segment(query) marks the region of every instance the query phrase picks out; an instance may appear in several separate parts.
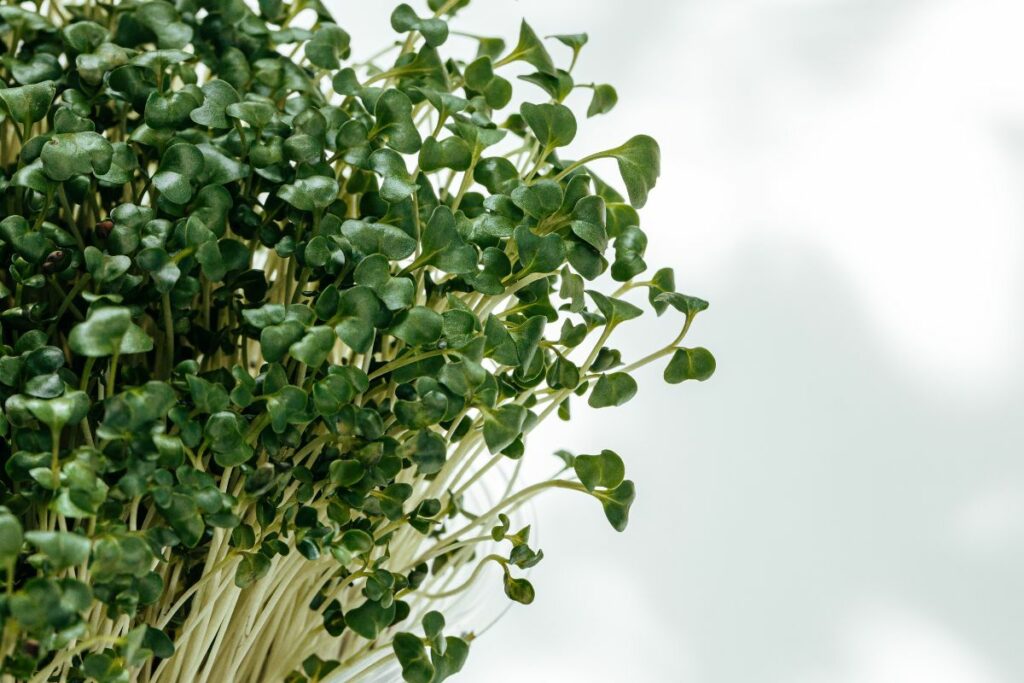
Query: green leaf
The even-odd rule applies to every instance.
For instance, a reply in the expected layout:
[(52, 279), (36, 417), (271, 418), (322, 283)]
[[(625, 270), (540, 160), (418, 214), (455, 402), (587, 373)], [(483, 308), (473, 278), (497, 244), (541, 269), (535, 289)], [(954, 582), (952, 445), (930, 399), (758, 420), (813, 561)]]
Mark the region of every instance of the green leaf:
[(430, 172), (446, 168), (458, 171), (466, 171), (472, 164), (472, 151), (468, 144), (460, 137), (452, 136), (439, 142), (432, 136), (425, 139), (419, 155), (420, 169), (425, 172)]
[[(152, 86), (148, 81), (150, 75), (138, 67), (127, 67), (132, 51), (118, 45), (105, 41), (89, 53), (76, 55), (75, 62), (78, 74), (84, 82), (95, 86), (103, 82), (105, 76), (110, 75), (108, 86), (113, 94), (133, 101), (138, 100), (144, 102)], [(120, 67), (126, 67), (115, 78), (114, 73)]]
[(622, 299), (606, 296), (596, 291), (588, 290), (587, 294), (593, 299), (609, 327), (613, 328), (624, 322), (640, 317), (643, 313), (642, 309)]
[(100, 283), (107, 283), (115, 281), (127, 272), (131, 266), (131, 259), (123, 255), (107, 256), (94, 247), (90, 246), (84, 250), (84, 256), (86, 267), (93, 279)]
[(651, 279), (648, 291), (648, 299), (655, 311), (660, 316), (668, 309), (669, 305), (667, 301), (659, 301), (658, 298), (661, 294), (675, 291), (675, 280), (673, 268), (662, 268), (657, 271)]
[(227, 107), (240, 101), (238, 93), (232, 85), (226, 81), (214, 79), (201, 86), (204, 97), (201, 106), (190, 111), (190, 118), (197, 124), (217, 129), (229, 128), (231, 124), (226, 115)]
[(618, 486), (624, 480), (625, 472), (623, 461), (617, 454), (609, 450), (603, 450), (599, 455), (579, 455), (574, 458), (572, 464), (577, 475), (588, 491), (592, 492), (598, 487), (612, 489)]
[(343, 223), (341, 232), (359, 252), (367, 255), (380, 254), (391, 260), (398, 260), (408, 257), (416, 250), (417, 241), (399, 228), (381, 223), (368, 223), (356, 220), (348, 220)]
[(186, 379), (193, 402), (197, 410), (203, 413), (214, 413), (228, 409), (229, 403), (228, 390), (222, 385), (209, 382), (195, 375), (188, 375)]
[(306, 45), (305, 54), (310, 63), (323, 69), (337, 69), (340, 65), (339, 59), (345, 59), (349, 56), (351, 39), (349, 34), (336, 24), (324, 22), (320, 24), (314, 32), (313, 37)]
[(130, 311), (127, 307), (110, 306), (91, 309), (87, 319), (73, 328), (68, 339), (69, 346), (74, 353), (88, 357), (102, 357), (112, 355), (116, 352), (122, 355), (147, 352), (153, 349), (153, 341), (140, 327), (132, 322)]
[(711, 352), (704, 348), (699, 347), (691, 349), (683, 348), (677, 349), (664, 372), (664, 380), (670, 384), (677, 384), (687, 380), (707, 381), (714, 373), (716, 368), (716, 362)]
[(622, 145), (603, 154), (616, 159), (620, 173), (625, 184), (632, 206), (640, 208), (646, 204), (648, 195), (655, 185), (660, 174), (660, 148), (654, 139), (646, 135), (639, 135), (632, 138)]
[(302, 339), (292, 344), (289, 350), (290, 355), (313, 369), (318, 368), (325, 360), (335, 345), (336, 337), (334, 330), (328, 326), (316, 326), (308, 329)]
[(55, 187), (55, 183), (45, 174), (42, 163), (40, 159), (36, 160), (16, 171), (11, 179), (11, 186), (28, 188), (45, 195)]
[(528, 186), (524, 185), (513, 190), (511, 196), (512, 202), (530, 217), (540, 220), (546, 218), (556, 213), (562, 205), (563, 199), (563, 192), (558, 183), (550, 180), (542, 180)]
[(298, 342), (303, 338), (305, 331), (303, 324), (296, 320), (287, 320), (281, 324), (268, 326), (263, 329), (260, 335), (260, 344), (264, 359), (270, 362), (277, 362), (284, 357), (292, 345)]
[(338, 544), (354, 556), (361, 556), (370, 552), (374, 546), (373, 538), (367, 532), (357, 529), (350, 529), (343, 532)]
[(56, 531), (37, 531), (33, 530), (24, 533), (25, 540), (38, 549), (54, 567), (57, 571), (70, 567), (81, 564), (89, 557), (91, 546), (89, 539), (76, 533)]
[(267, 408), (271, 416), (271, 425), (277, 434), (283, 433), (289, 424), (300, 424), (307, 421), (309, 417), (306, 412), (307, 404), (307, 394), (300, 388), (288, 385), (282, 388), (273, 395), (268, 397)]
[(368, 600), (361, 605), (351, 610), (345, 614), (345, 622), (352, 631), (368, 640), (374, 640), (382, 630), (389, 626), (395, 615), (395, 606), (393, 602), (389, 607), (384, 607), (378, 602)]
[(194, 185), (198, 183), (200, 175), (204, 168), (204, 157), (196, 146), (186, 143), (178, 143), (171, 146), (166, 150), (161, 158), (158, 169), (152, 178), (153, 184), (162, 194), (168, 200), (176, 204), (186, 204), (193, 196)]
[(145, 628), (145, 633), (143, 641), (144, 646), (156, 656), (162, 659), (167, 659), (174, 655), (175, 649), (173, 641), (162, 631), (147, 625)]
[(23, 541), (23, 530), (20, 521), (5, 507), (0, 507), (0, 566), (7, 567), (17, 558), (20, 553)]
[(556, 76), (538, 72), (531, 74), (518, 76), (520, 79), (538, 86), (543, 90), (556, 102), (561, 103), (572, 93), (574, 86), (574, 81), (569, 73), (559, 68)]
[(654, 296), (653, 302), (670, 306), (683, 313), (688, 319), (692, 318), (709, 307), (709, 302), (698, 298), (669, 291)]
[(244, 589), (251, 585), (268, 574), (271, 568), (271, 560), (261, 553), (244, 553), (235, 573), (234, 582), (237, 587)]
[(177, 264), (166, 251), (158, 247), (152, 247), (140, 251), (136, 256), (136, 263), (145, 270), (150, 272), (157, 290), (162, 293), (170, 292), (181, 276), (181, 272)]
[(7, 404), (9, 411), (18, 402), (37, 419), (48, 426), (54, 431), (58, 431), (68, 424), (76, 424), (86, 417), (90, 404), (87, 395), (81, 391), (69, 391), (62, 396), (50, 399), (24, 398), (17, 396), (9, 398)]
[(441, 315), (427, 307), (417, 306), (399, 314), (392, 325), (388, 329), (388, 333), (412, 346), (426, 346), (434, 343), (441, 337), (443, 322)]
[(594, 85), (592, 98), (587, 110), (587, 118), (607, 113), (613, 109), (618, 101), (618, 96), (616, 90), (611, 85), (605, 84)]
[(214, 460), (222, 467), (233, 467), (247, 462), (254, 454), (253, 448), (244, 442), (244, 421), (234, 413), (226, 410), (212, 414), (206, 422), (203, 433), (214, 454)]
[(99, 176), (109, 172), (113, 159), (113, 147), (104, 137), (94, 132), (80, 132), (55, 134), (43, 145), (40, 156), (45, 173), (52, 179), (58, 181), (65, 181), (77, 175), (95, 174)]
[(369, 158), (369, 164), (373, 171), (383, 177), (384, 181), (380, 190), (381, 197), (388, 202), (396, 203), (405, 200), (417, 191), (417, 185), (413, 181), (400, 155), (390, 149), (380, 149), (373, 152)]
[(131, 182), (139, 165), (138, 159), (132, 149), (125, 142), (116, 142), (112, 144), (113, 151), (110, 169), (105, 173), (96, 174), (97, 179), (106, 185), (114, 186), (125, 185)]
[(0, 111), (8, 116), (19, 126), (23, 126), (37, 122), (44, 119), (56, 94), (57, 85), (53, 80), (16, 87), (0, 89)]
[(146, 125), (155, 130), (166, 129), (175, 129), (188, 124), (190, 113), (200, 105), (202, 100), (201, 93), (194, 85), (177, 91), (161, 93), (156, 91), (151, 92), (147, 98), (144, 118)]
[(0, 221), (0, 236), (6, 243), (10, 245), (19, 256), (33, 263), (39, 263), (55, 248), (55, 244), (40, 232), (32, 230), (27, 220), (23, 216), (11, 215)]
[(436, 47), (442, 45), (448, 38), (448, 26), (446, 22), (440, 19), (432, 18), (421, 19), (408, 4), (402, 3), (391, 14), (391, 25), (394, 30), (401, 33), (413, 31), (420, 31), (429, 46)]
[(104, 27), (92, 21), (79, 21), (66, 26), (62, 30), (63, 37), (69, 46), (75, 51), (81, 53), (90, 53), (106, 40), (108, 33)]
[(435, 676), (432, 683), (440, 683), (461, 671), (468, 657), (469, 649), (468, 643), (463, 639), (448, 635), (444, 640), (445, 646), (442, 653), (438, 648), (432, 648), (431, 655), (432, 663), (435, 669)]
[(377, 492), (376, 498), (379, 502), (381, 510), (388, 519), (395, 520), (400, 518), (404, 513), (404, 502), (409, 499), (413, 492), (412, 488), (409, 484), (403, 483), (396, 483), (388, 486), (381, 491)]
[(445, 626), (445, 618), (440, 612), (433, 610), (426, 613), (422, 620), (425, 634), (427, 638), (433, 640), (440, 636)]
[(628, 524), (628, 517), (630, 508), (636, 497), (636, 490), (632, 481), (625, 480), (614, 489), (605, 493), (599, 492), (594, 494), (601, 502), (607, 519), (614, 529), (620, 532), (624, 531)]
[(557, 75), (552, 59), (541, 41), (524, 19), (521, 23), (518, 42), (515, 48), (496, 64), (501, 65), (515, 61), (524, 61), (532, 65), (540, 71), (553, 76)]
[(556, 39), (564, 45), (571, 48), (573, 52), (573, 61), (575, 62), (580, 50), (589, 42), (589, 36), (585, 33), (579, 33), (577, 34), (564, 34), (549, 36)]
[(506, 595), (512, 600), (521, 604), (528, 605), (534, 601), (535, 597), (535, 592), (531, 583), (525, 578), (514, 579), (506, 568), (504, 576), (504, 590)]
[(510, 187), (514, 187), (519, 181), (519, 175), (515, 166), (507, 159), (503, 157), (488, 157), (480, 160), (474, 169), (474, 180), (484, 186), (490, 193), (495, 194), (507, 192)]
[(647, 245), (647, 237), (637, 226), (630, 226), (621, 231), (615, 242), (615, 261), (612, 267), (612, 275), (615, 280), (622, 282), (628, 281), (646, 270), (647, 266), (643, 258)]
[(412, 119), (412, 103), (407, 95), (396, 89), (388, 89), (377, 100), (374, 112), (376, 120), (376, 125), (370, 133), (371, 139), (379, 139), (389, 147), (404, 154), (411, 154), (419, 151), (421, 144), (421, 138), (419, 132)]
[(163, 48), (182, 48), (192, 40), (193, 30), (188, 24), (181, 22), (178, 12), (169, 2), (157, 1), (141, 3), (134, 13), (134, 17), (143, 25), (156, 35), (158, 47)]
[(455, 274), (475, 272), (477, 267), (478, 255), (476, 248), (465, 243), (457, 231), (455, 218), (450, 209), (443, 205), (435, 209), (423, 232), (421, 250), (417, 263), (432, 265), (442, 271)]
[(617, 407), (626, 403), (634, 397), (637, 391), (636, 381), (629, 375), (621, 372), (607, 374), (601, 374), (590, 396), (588, 403), (593, 408)]
[(267, 102), (247, 100), (227, 105), (224, 113), (229, 117), (246, 123), (253, 128), (262, 130), (271, 125), (277, 118), (277, 110)]
[(522, 433), (528, 414), (527, 409), (521, 405), (513, 404), (505, 404), (492, 411), (485, 412), (483, 431), (486, 446), (491, 453), (499, 453), (516, 441)]
[(277, 195), (296, 208), (305, 211), (324, 210), (337, 200), (340, 187), (336, 179), (323, 176), (314, 176), (306, 178), (298, 179), (292, 184), (281, 185)]
[(415, 438), (410, 440), (409, 444), (412, 450), (411, 460), (416, 464), (419, 473), (425, 475), (436, 474), (441, 470), (446, 460), (446, 445), (444, 439), (439, 435), (427, 429), (418, 432)]
[(399, 632), (395, 635), (392, 644), (393, 649), (402, 669), (402, 678), (409, 683), (431, 683), (436, 673), (423, 644), (419, 638), (410, 633)]
[(575, 138), (577, 131), (577, 122), (571, 110), (563, 105), (547, 103), (543, 104), (532, 104), (525, 101), (520, 108), (520, 112), (544, 150), (545, 155), (556, 148), (569, 145)]

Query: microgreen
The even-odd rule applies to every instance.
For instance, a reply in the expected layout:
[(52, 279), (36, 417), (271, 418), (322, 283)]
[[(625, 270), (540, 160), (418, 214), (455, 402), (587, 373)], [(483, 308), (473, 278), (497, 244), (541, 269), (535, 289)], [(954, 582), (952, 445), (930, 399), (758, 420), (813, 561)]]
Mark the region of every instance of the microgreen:
[[(55, 1), (0, 5), (0, 405), (0, 672), (6, 681), (359, 681), (387, 666), (409, 683), (435, 683), (459, 674), (475, 634), (447, 624), (442, 613), (452, 600), (480, 582), (524, 605), (537, 596), (526, 574), (545, 554), (530, 544), (530, 525), (513, 532), (525, 502), (556, 489), (595, 499), (613, 529), (625, 530), (636, 490), (618, 453), (558, 454), (564, 464), (551, 478), (523, 486), (518, 463), (533, 454), (528, 434), (544, 419), (643, 399), (634, 370), (659, 360), (667, 383), (709, 379), (716, 366), (710, 351), (681, 344), (706, 301), (677, 292), (671, 269), (645, 278), (648, 240), (638, 214), (659, 179), (660, 151), (655, 139), (641, 133), (598, 152), (578, 154), (577, 132), (587, 119), (629, 106), (610, 84), (574, 81), (587, 34), (540, 37), (526, 21), (503, 37), (472, 37), (449, 26), (469, 0), (398, 4), (389, 18), (396, 42), (377, 53), (345, 30), (319, 0), (133, 0), (69, 4)], [(652, 309), (674, 340), (634, 362), (611, 344), (614, 331)], [(614, 159), (619, 177), (601, 180), (589, 166), (599, 159)]]

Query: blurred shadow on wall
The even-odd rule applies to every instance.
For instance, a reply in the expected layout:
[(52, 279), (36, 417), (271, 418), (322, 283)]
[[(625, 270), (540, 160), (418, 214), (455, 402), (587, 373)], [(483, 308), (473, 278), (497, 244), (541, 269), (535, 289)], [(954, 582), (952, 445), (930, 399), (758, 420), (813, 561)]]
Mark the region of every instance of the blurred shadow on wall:
[[(819, 254), (776, 241), (746, 247), (713, 284), (712, 308), (695, 324), (689, 344), (712, 347), (720, 363), (717, 375), (706, 384), (662, 385), (657, 367), (642, 370), (639, 397), (614, 416), (576, 406), (578, 423), (544, 425), (530, 444), (530, 457), (541, 460), (556, 447), (571, 447), (582, 453), (610, 447), (621, 453), (640, 492), (629, 530), (620, 537), (602, 526), (592, 501), (553, 496), (537, 504), (544, 549), (574, 556), (561, 567), (587, 567), (587, 572), (550, 574), (542, 563), (532, 576), (539, 596), (533, 607), (514, 610), (475, 646), (483, 663), (508, 662), (510, 681), (532, 671), (536, 681), (555, 681), (564, 669), (572, 680), (719, 683), (822, 681), (915, 681), (925, 665), (949, 674), (929, 680), (968, 683), (1022, 679), (1024, 654), (1018, 643), (1024, 608), (1019, 579), (1024, 573), (1024, 460), (1020, 458), (1022, 394), (972, 392), (969, 403), (934, 390), (889, 361), (886, 338), (874, 332), (852, 289)], [(857, 662), (858, 619), (880, 613), (906, 617), (893, 627), (911, 639), (932, 637), (931, 662)], [(609, 642), (577, 643), (571, 628), (582, 619), (608, 621)], [(627, 335), (623, 348), (649, 347), (654, 325)], [(892, 630), (870, 621), (867, 648)], [(580, 586), (580, 578), (596, 573), (605, 584)], [(508, 656), (514, 651), (531, 651), (529, 663)], [(971, 363), (970, 348), (949, 363)], [(1005, 370), (1020, 378), (1022, 365), (1017, 361)], [(899, 666), (910, 676), (891, 677)]]
[[(659, 497), (653, 519), (681, 518), (678, 603), (694, 648), (709, 667), (697, 681), (748, 682), (753, 671), (763, 672), (765, 680), (789, 680), (807, 668), (833, 670), (836, 660), (835, 642), (851, 613), (870, 603), (889, 601), (939, 624), (1016, 681), (1024, 674), (1024, 655), (1018, 644), (1024, 605), (1019, 589), (1024, 560), (1019, 512), (1016, 521), (970, 520), (985, 499), (1015, 486), (1018, 501), (1024, 478), (1020, 392), (965, 403), (921, 384), (887, 358), (885, 338), (873, 334), (852, 293), (814, 253), (805, 253), (780, 270), (767, 244), (743, 255), (735, 283), (750, 283), (744, 292), (721, 291), (711, 312), (722, 371), (705, 389), (671, 394), (659, 387), (652, 414), (636, 415), (638, 431), (646, 434), (684, 418), (687, 447), (676, 473), (683, 488), (680, 505)], [(949, 364), (972, 363), (969, 348)], [(1006, 369), (1020, 377), (1020, 365)]]

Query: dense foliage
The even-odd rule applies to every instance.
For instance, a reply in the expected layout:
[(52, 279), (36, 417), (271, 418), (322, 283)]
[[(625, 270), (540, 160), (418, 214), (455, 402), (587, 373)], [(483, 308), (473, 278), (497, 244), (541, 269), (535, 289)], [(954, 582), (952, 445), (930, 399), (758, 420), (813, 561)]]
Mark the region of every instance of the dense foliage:
[[(646, 239), (637, 215), (659, 175), (659, 146), (645, 135), (570, 163), (558, 153), (576, 137), (577, 118), (562, 102), (580, 87), (591, 91), (587, 117), (607, 113), (618, 99), (611, 85), (575, 83), (572, 74), (586, 35), (557, 35), (546, 45), (524, 22), (517, 41), (449, 34), (448, 21), (468, 0), (431, 1), (418, 12), (403, 3), (390, 16), (399, 40), (365, 62), (351, 60), (350, 36), (318, 1), (159, 0), (72, 4), (0, 4), (0, 113), (0, 399), (0, 570), (7, 586), (0, 599), (0, 655), (6, 680), (197, 682), (359, 680), (395, 664), (411, 683), (442, 681), (462, 668), (473, 633), (445, 634), (444, 606), (497, 567), (509, 599), (528, 604), (535, 593), (522, 573), (542, 559), (525, 529), (511, 529), (520, 505), (554, 487), (594, 497), (614, 529), (624, 530), (635, 491), (617, 454), (561, 455), (565, 466), (552, 479), (518, 487), (526, 434), (551, 413), (566, 421), (577, 397), (596, 409), (623, 405), (638, 392), (632, 370), (664, 357), (666, 381), (704, 380), (715, 370), (709, 352), (679, 345), (704, 301), (677, 293), (670, 269), (644, 279)], [(629, 365), (609, 343), (613, 330), (643, 312), (622, 297), (636, 288), (656, 314), (672, 313), (672, 343)], [(628, 201), (587, 167), (598, 158), (616, 161)], [(539, 102), (511, 105), (516, 69), (523, 98)], [(485, 484), (499, 470), (511, 471), (505, 487)], [(565, 57), (559, 69), (547, 45)]]

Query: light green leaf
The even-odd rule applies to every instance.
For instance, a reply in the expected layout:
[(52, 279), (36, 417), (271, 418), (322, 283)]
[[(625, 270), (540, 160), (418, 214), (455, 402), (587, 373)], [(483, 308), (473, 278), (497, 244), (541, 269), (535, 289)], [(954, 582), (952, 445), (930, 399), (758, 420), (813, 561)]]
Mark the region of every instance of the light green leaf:
[(281, 185), (277, 195), (296, 208), (305, 211), (324, 210), (337, 200), (340, 189), (338, 182), (333, 178), (322, 176), (314, 176), (295, 180), (293, 184)]
[(123, 355), (152, 351), (153, 341), (140, 327), (132, 322), (129, 309), (125, 307), (110, 306), (92, 309), (87, 319), (72, 329), (68, 341), (70, 349), (78, 355), (89, 357), (102, 357), (112, 355), (116, 352)]

